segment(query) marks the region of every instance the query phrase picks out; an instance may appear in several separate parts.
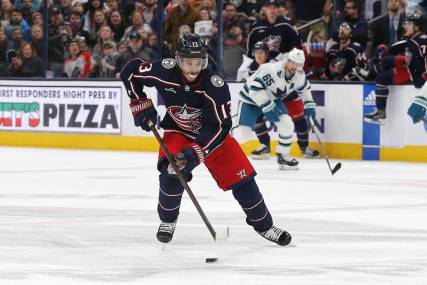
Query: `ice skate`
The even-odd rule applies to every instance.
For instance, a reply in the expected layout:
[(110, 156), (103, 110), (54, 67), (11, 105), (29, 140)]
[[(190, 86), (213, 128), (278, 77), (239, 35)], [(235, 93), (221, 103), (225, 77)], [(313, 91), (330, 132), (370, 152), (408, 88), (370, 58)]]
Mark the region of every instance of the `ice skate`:
[(281, 154), (277, 154), (277, 161), (279, 165), (279, 169), (282, 170), (296, 170), (300, 169), (298, 167), (299, 162), (294, 158), (290, 157), (292, 156)]
[(320, 155), (318, 151), (316, 150), (314, 150), (309, 147), (307, 147), (303, 152), (303, 156), (306, 158), (315, 159), (320, 158)]
[(264, 232), (258, 232), (262, 237), (279, 245), (284, 246), (288, 245), (291, 241), (291, 235), (286, 231), (281, 229), (274, 226), (273, 225), (270, 229)]
[(251, 158), (259, 160), (266, 160), (270, 158), (270, 148), (267, 146), (263, 144), (261, 144), (258, 148), (251, 152)]
[(368, 123), (384, 125), (385, 123), (386, 118), (386, 114), (385, 110), (380, 109), (376, 109), (376, 110), (364, 116), (364, 121)]
[(175, 222), (169, 223), (165, 222), (161, 222), (157, 234), (157, 238), (160, 242), (164, 243), (168, 243), (172, 240), (176, 225), (176, 220)]

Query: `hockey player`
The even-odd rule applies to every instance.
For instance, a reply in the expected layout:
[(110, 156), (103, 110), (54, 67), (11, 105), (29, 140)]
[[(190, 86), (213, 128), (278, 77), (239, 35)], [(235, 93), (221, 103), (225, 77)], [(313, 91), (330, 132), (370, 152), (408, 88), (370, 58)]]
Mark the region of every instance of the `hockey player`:
[(270, 58), (279, 60), (283, 57), (284, 53), (288, 52), (295, 47), (302, 48), (302, 42), (298, 32), (292, 21), (288, 18), (283, 17), (279, 15), (278, 2), (277, 0), (267, 0), (265, 3), (265, 9), (266, 19), (260, 20), (254, 23), (248, 36), (247, 45), (247, 50), (246, 55), (249, 57), (253, 57), (252, 50), (257, 42), (262, 41), (266, 43), (269, 49), (270, 54)]
[(276, 151), (278, 158), (279, 169), (298, 169), (298, 161), (290, 156), (290, 149), (293, 135), (294, 125), (282, 100), (286, 100), (290, 96), (301, 96), (304, 101), (305, 109), (301, 110), (301, 114), (306, 113), (307, 117), (315, 118), (315, 104), (312, 98), (309, 82), (306, 79), (305, 74), (302, 68), (304, 64), (305, 59), (303, 51), (295, 48), (285, 55), (284, 60), (273, 63), (268, 63), (261, 65), (255, 73), (249, 78), (240, 92), (241, 100), (239, 107), (238, 121), (238, 125), (233, 131), (233, 135), (241, 142), (245, 142), (250, 138), (252, 130), (256, 125), (256, 119), (263, 114), (269, 121), (277, 126), (279, 136), (279, 140)]
[[(151, 101), (144, 92), (144, 87), (155, 87), (163, 99), (166, 107), (166, 114), (160, 125), (164, 130), (163, 140), (170, 152), (175, 155), (176, 163), (189, 181), (192, 177), (191, 172), (197, 165), (204, 163), (222, 190), (231, 190), (234, 197), (239, 203), (246, 215), (246, 222), (265, 238), (280, 245), (287, 245), (292, 240), (289, 233), (273, 225), (273, 221), (254, 178), (256, 172), (236, 141), (228, 134), (231, 127), (230, 105), (231, 101), (228, 84), (208, 68), (207, 48), (199, 35), (189, 34), (180, 36), (177, 43), (176, 59), (169, 58), (154, 62), (147, 62), (137, 59), (128, 62), (121, 72), (121, 77), (131, 101), (130, 106), (136, 126), (150, 132), (149, 122), (156, 122), (157, 112)], [(160, 173), (159, 178), (160, 185), (159, 194), (158, 213), (161, 221), (157, 234), (157, 239), (164, 243), (170, 242), (175, 231), (182, 195), (184, 190), (163, 152), (160, 148), (157, 166)]]
[[(395, 64), (395, 68), (392, 69), (379, 74), (376, 81), (376, 103), (377, 109), (365, 116), (363, 121), (370, 123), (384, 124), (386, 119), (386, 108), (389, 91), (388, 85), (393, 84), (400, 84), (412, 80), (415, 88), (419, 89), (424, 86), (425, 78), (425, 61), (427, 42), (427, 35), (423, 31), (424, 21), (422, 17), (416, 14), (412, 14), (405, 18), (404, 27), (404, 37), (406, 38), (405, 51), (405, 56), (398, 56), (394, 57)], [(417, 100), (413, 103), (421, 101)], [(424, 88), (420, 91), (423, 92)]]
[(353, 69), (358, 66), (366, 64), (366, 57), (362, 46), (358, 43), (352, 40), (353, 34), (352, 27), (348, 23), (344, 22), (339, 26), (338, 35), (339, 42), (331, 47), (328, 51), (326, 57), (326, 69), (325, 74), (328, 80), (343, 80), (347, 81), (358, 80), (358, 77), (354, 74)]
[[(297, 135), (298, 144), (305, 158), (319, 158), (319, 152), (308, 147), (309, 123), (304, 115), (304, 104), (297, 92), (294, 93), (286, 97), (283, 101), (294, 123), (295, 131)], [(265, 117), (262, 115), (257, 118), (254, 130), (261, 145), (256, 149), (251, 152), (251, 157), (254, 159), (269, 159), (271, 151), (270, 138), (267, 127)], [(254, 57), (255, 60), (250, 64), (246, 70), (240, 70), (241, 80), (246, 81), (258, 68), (262, 64), (266, 63), (270, 57), (268, 47), (264, 42), (261, 41), (256, 43), (253, 49)]]

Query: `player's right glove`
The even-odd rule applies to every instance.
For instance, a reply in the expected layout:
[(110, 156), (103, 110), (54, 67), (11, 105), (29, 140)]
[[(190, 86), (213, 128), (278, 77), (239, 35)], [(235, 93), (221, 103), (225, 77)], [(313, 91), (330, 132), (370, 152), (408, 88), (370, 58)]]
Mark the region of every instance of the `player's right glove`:
[[(193, 169), (198, 165), (204, 161), (204, 154), (202, 148), (196, 142), (190, 146), (183, 148), (180, 153), (179, 153), (174, 156), (175, 162), (181, 172), (185, 175), (190, 174)], [(170, 163), (167, 170), (170, 175), (177, 175)]]
[(282, 110), (281, 109), (277, 107), (276, 103), (272, 101), (268, 101), (268, 102), (260, 106), (264, 115), (267, 119), (268, 120), (273, 123), (278, 122), (280, 121), (279, 116), (283, 114)]
[(316, 118), (316, 103), (313, 101), (305, 101), (304, 104), (304, 118), (309, 122), (311, 117), (314, 121)]
[(426, 98), (422, 96), (416, 96), (413, 100), (413, 101), (409, 108), (407, 114), (411, 117), (414, 124), (418, 123), (419, 122), (423, 119), (426, 114), (427, 106), (427, 98)]
[(140, 127), (146, 131), (150, 131), (150, 127), (148, 123), (150, 121), (156, 124), (157, 118), (157, 112), (153, 105), (152, 100), (148, 98), (141, 98), (137, 99), (131, 99), (130, 106), (131, 111), (134, 119), (135, 126)]

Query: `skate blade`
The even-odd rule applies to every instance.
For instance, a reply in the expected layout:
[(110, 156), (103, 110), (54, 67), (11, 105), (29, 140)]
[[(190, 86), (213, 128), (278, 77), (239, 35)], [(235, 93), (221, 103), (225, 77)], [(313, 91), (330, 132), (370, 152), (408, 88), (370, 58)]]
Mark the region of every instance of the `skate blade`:
[(385, 121), (384, 119), (376, 120), (370, 119), (365, 117), (364, 120), (364, 122), (372, 124), (383, 125), (385, 125)]
[(269, 154), (259, 155), (253, 155), (252, 153), (251, 157), (252, 159), (257, 160), (268, 160), (270, 159), (270, 155)]
[(320, 159), (320, 155), (314, 156), (304, 154), (304, 156), (303, 154), (304, 158), (313, 159)]
[(279, 165), (279, 170), (299, 170), (299, 167), (297, 165), (293, 166), (285, 165)]

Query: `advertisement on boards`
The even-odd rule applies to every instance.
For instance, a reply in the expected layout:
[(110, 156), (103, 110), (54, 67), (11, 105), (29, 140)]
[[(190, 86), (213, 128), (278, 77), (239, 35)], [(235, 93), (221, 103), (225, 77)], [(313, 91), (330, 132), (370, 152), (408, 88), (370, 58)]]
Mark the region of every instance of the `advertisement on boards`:
[(95, 133), (104, 134), (121, 134), (121, 87), (85, 86), (32, 86), (2, 85), (0, 95), (0, 130), (14, 131), (51, 132)]

